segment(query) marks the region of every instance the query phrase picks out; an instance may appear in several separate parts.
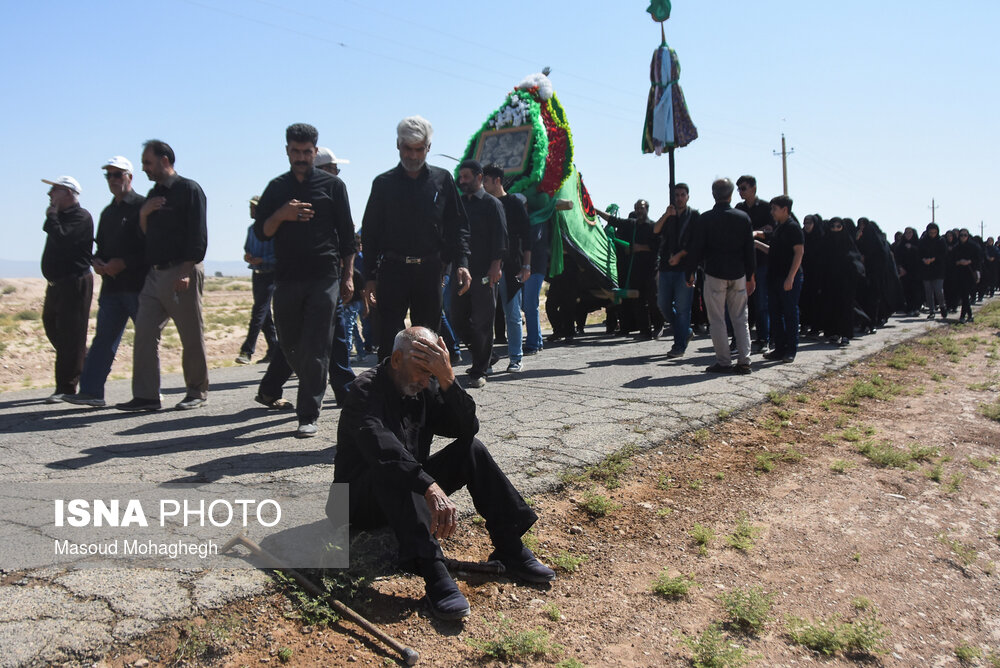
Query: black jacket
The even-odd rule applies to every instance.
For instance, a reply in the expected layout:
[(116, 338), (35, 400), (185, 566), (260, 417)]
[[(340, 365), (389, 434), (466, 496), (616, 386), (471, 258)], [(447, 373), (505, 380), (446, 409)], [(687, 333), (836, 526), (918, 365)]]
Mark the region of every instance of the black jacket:
[(79, 276), (90, 271), (94, 232), (92, 215), (77, 204), (47, 216), (42, 228), (47, 236), (41, 260), (42, 275), (49, 281), (56, 281), (64, 278)]

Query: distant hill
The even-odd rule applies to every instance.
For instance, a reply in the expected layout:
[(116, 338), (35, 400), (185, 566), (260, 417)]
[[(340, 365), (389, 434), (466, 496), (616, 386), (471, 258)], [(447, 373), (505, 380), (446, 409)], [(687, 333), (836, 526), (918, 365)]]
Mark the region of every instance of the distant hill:
[(29, 261), (0, 259), (0, 278), (42, 278), (40, 260)]
[[(42, 278), (39, 261), (10, 260), (0, 259), (0, 278)], [(243, 261), (217, 261), (209, 259), (205, 261), (205, 271), (207, 276), (214, 276), (217, 271), (226, 276), (246, 276), (251, 273)]]

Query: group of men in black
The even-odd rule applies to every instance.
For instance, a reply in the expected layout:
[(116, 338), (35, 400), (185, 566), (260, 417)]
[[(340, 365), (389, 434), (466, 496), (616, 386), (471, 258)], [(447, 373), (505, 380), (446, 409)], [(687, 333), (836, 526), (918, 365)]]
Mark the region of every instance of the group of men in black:
[[(314, 167), (319, 131), (299, 122), (285, 129), (289, 171), (271, 180), (256, 204), (253, 234), (262, 242), (274, 242), (273, 318), (281, 353), (270, 361), (299, 376), (296, 436), (314, 436), (327, 384), (337, 305), (351, 301), (357, 289), (379, 320), (379, 363), (338, 389), (339, 418), (334, 482), (350, 484), (350, 521), (357, 528), (391, 525), (399, 541), (402, 564), (424, 577), (430, 610), (443, 619), (468, 616), (469, 604), (447, 572), (438, 540), (454, 533), (457, 513), (449, 494), (466, 485), (496, 548), (490, 557), (515, 577), (534, 583), (550, 582), (555, 576), (520, 540), (537, 519), (479, 440), (474, 401), (455, 379), (450, 348), (440, 336), (443, 275), (451, 277), (451, 320), (472, 354), (469, 385), (480, 388), (491, 364), (498, 284), (504, 274), (519, 283), (530, 278), (530, 255), (522, 253), (527, 231), (525, 206), (499, 189), (500, 200), (485, 190), (484, 167), (473, 160), (460, 163), (458, 184), (448, 171), (425, 164), (433, 135), (429, 121), (414, 115), (396, 126), (400, 164), (374, 179), (360, 235), (368, 258), (360, 286), (355, 284), (355, 233), (346, 187), (337, 175)], [(714, 208), (703, 215), (687, 206), (688, 186), (678, 183), (667, 211), (655, 223), (648, 218), (648, 204), (641, 200), (628, 220), (602, 214), (623, 244), (619, 276), (637, 295), (610, 312), (607, 327), (653, 339), (667, 321), (674, 332), (670, 357), (682, 357), (703, 312), (711, 318), (717, 361), (708, 371), (749, 373), (749, 320), (755, 322), (757, 348), (772, 358), (793, 361), (798, 340), (800, 292), (803, 326), (846, 343), (856, 330), (878, 327), (905, 301), (911, 315), (920, 306), (915, 280), (922, 281), (931, 314), (961, 300), (963, 319), (971, 319), (970, 301), (995, 290), (1000, 249), (971, 240), (966, 229), (940, 240), (933, 224), (919, 241), (909, 228), (891, 248), (875, 222), (807, 216), (800, 228), (788, 197), (759, 201), (753, 176), (737, 180), (742, 202), (730, 208), (734, 185), (724, 178), (713, 183)], [(57, 356), (57, 400), (103, 407), (103, 386), (127, 319), (136, 320), (136, 375), (133, 400), (117, 406), (125, 411), (160, 408), (157, 344), (164, 323), (172, 317), (182, 334), (187, 394), (177, 409), (204, 406), (208, 387), (201, 314), (205, 241), (205, 197), (196, 183), (175, 174), (171, 147), (154, 139), (144, 147), (143, 169), (157, 184), (145, 200), (129, 193), (132, 164), (118, 155), (104, 165), (114, 199), (102, 218), (98, 256), (63, 257), (75, 241), (90, 246), (94, 225), (78, 206), (79, 184), (67, 176), (52, 183), (43, 269), (50, 283), (45, 319)], [(92, 288), (90, 265), (105, 279), (93, 350), (95, 383), (76, 389), (83, 347), (77, 322), (72, 343), (56, 316), (85, 322)], [(113, 299), (116, 278), (143, 268), (145, 279), (130, 281), (127, 299)], [(552, 278), (552, 290), (573, 291), (571, 270)], [(737, 364), (730, 365), (726, 311), (738, 353)], [(455, 439), (433, 456), (429, 454), (434, 435)], [(562, 339), (558, 316), (550, 342)]]
[[(913, 317), (925, 309), (928, 318), (947, 317), (960, 309), (959, 322), (972, 321), (971, 305), (986, 296), (994, 296), (1000, 280), (1000, 241), (971, 235), (968, 229), (954, 229), (940, 235), (938, 226), (932, 222), (921, 235), (912, 227), (897, 233), (891, 244), (874, 220), (835, 217), (825, 220), (818, 214), (805, 215), (800, 226), (787, 197), (766, 202), (756, 196), (756, 179), (744, 175), (736, 181), (742, 200), (732, 208), (749, 216), (756, 253), (745, 279), (754, 279), (755, 289), (748, 296), (748, 326), (753, 334), (752, 350), (770, 360), (793, 361), (800, 336), (842, 346), (858, 335), (867, 334), (884, 325), (893, 313)], [(651, 339), (670, 332), (674, 340), (667, 357), (683, 357), (689, 339), (707, 324), (703, 266), (695, 262), (692, 251), (705, 235), (703, 215), (687, 206), (689, 192), (687, 184), (676, 185), (669, 209), (655, 221), (648, 217), (649, 203), (640, 199), (627, 219), (597, 211), (618, 243), (618, 282), (638, 295), (607, 307), (606, 334)], [(553, 325), (553, 340), (572, 340), (574, 321), (579, 334), (586, 316), (585, 300), (578, 300), (581, 309)], [(731, 312), (725, 322), (736, 349)], [(726, 369), (726, 359), (709, 370), (739, 370), (739, 365)]]

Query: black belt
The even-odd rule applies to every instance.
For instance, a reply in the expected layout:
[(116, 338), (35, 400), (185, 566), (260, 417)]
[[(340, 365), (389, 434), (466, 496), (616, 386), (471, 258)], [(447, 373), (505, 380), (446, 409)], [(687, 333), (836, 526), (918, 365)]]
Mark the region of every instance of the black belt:
[(186, 261), (175, 261), (159, 264), (154, 264), (152, 267), (157, 270), (168, 270), (179, 266)]
[(440, 253), (438, 252), (425, 256), (406, 256), (393, 252), (387, 251), (383, 253), (383, 259), (401, 262), (410, 265), (419, 265), (427, 262), (436, 261), (440, 261)]

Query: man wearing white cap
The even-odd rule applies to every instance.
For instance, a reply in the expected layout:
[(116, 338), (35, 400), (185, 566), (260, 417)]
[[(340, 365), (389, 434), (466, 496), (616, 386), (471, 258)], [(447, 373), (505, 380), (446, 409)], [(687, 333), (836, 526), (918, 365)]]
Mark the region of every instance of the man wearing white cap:
[(135, 322), (138, 310), (138, 300), (148, 269), (144, 259), (145, 241), (139, 226), (139, 211), (146, 199), (132, 189), (133, 167), (131, 162), (123, 156), (113, 156), (102, 167), (113, 199), (102, 212), (99, 220), (96, 239), (97, 247), (91, 266), (102, 278), (95, 334), (85, 360), (78, 394), (67, 395), (64, 400), (72, 404), (105, 407), (104, 387), (128, 320)]
[(317, 151), (313, 166), (329, 173), (337, 177), (340, 172), (339, 164), (349, 164), (349, 160), (345, 159), (338, 159), (330, 149), (325, 147), (317, 147)]
[(47, 237), (41, 261), (42, 273), (48, 282), (42, 316), (45, 333), (56, 351), (55, 371), (56, 391), (46, 399), (46, 403), (59, 403), (66, 395), (75, 393), (82, 369), (86, 350), (86, 338), (93, 287), (93, 277), (90, 267), (93, 239), (93, 223), (91, 214), (79, 206), (80, 184), (71, 176), (62, 176), (54, 180), (41, 180), (52, 186), (48, 193), (50, 200), (43, 229)]

